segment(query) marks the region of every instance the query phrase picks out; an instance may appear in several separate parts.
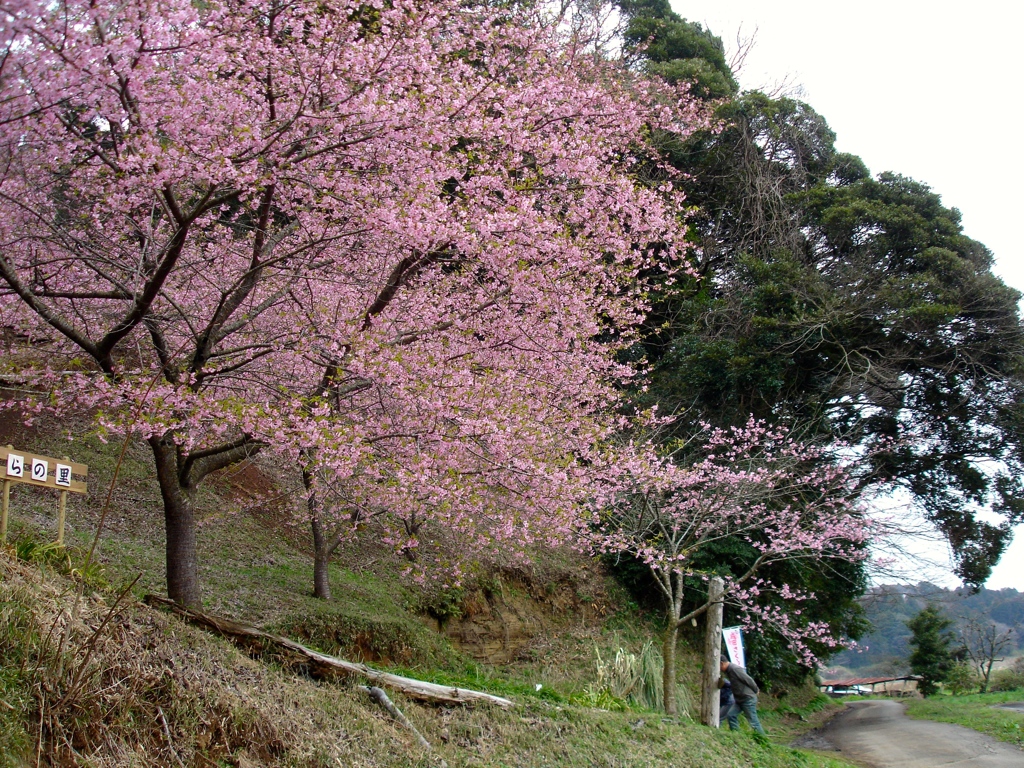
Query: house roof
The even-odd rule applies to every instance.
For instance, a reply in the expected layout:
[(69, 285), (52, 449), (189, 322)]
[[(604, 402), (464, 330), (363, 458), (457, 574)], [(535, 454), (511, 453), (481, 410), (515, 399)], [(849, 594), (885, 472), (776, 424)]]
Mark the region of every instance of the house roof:
[(870, 685), (889, 682), (916, 680), (919, 678), (912, 675), (906, 675), (904, 676), (876, 677), (853, 678), (834, 680), (823, 680), (820, 686), (845, 687), (859, 685)]

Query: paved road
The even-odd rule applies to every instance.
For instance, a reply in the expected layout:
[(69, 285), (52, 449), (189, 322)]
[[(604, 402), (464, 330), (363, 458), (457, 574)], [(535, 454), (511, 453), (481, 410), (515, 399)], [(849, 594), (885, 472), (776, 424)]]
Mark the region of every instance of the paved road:
[(895, 700), (850, 702), (843, 711), (815, 733), (801, 741), (800, 745), (820, 749), (836, 749), (845, 758), (872, 768), (1024, 768), (1024, 751), (983, 734), (957, 725), (907, 718), (902, 705)]

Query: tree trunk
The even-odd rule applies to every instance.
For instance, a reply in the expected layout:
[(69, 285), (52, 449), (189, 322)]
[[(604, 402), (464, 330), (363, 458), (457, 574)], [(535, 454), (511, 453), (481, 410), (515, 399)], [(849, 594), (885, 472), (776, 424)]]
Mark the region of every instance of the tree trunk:
[(166, 546), (166, 573), (167, 591), (169, 598), (184, 606), (195, 608), (201, 607), (201, 595), (198, 568), (197, 542), (194, 507), (190, 489), (182, 484), (178, 467), (177, 448), (170, 434), (148, 438), (148, 442), (152, 450), (164, 507)]
[(331, 593), (329, 577), (329, 566), (331, 554), (331, 549), (324, 532), (322, 523), (316, 515), (312, 515), (311, 520), (314, 548), (314, 597), (325, 600), (331, 600)]
[(333, 547), (329, 541), (321, 519), (319, 500), (310, 470), (313, 456), (312, 450), (308, 449), (302, 452), (303, 459), (301, 469), (303, 484), (306, 492), (307, 508), (312, 531), (314, 550), (314, 597), (328, 601), (331, 597), (329, 578), (329, 564)]
[(666, 714), (674, 717), (677, 713), (676, 680), (676, 649), (679, 624), (677, 618), (669, 611), (668, 621), (664, 636), (663, 651), (663, 701)]
[(982, 694), (987, 693), (990, 682), (991, 672), (994, 661), (989, 661), (986, 666), (982, 677), (980, 693)]

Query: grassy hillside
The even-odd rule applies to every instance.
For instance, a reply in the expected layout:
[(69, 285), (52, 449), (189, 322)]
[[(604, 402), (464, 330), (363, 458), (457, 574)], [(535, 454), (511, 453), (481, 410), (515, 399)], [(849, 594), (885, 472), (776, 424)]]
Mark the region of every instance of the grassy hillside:
[[(781, 742), (823, 716), (823, 703), (807, 691), (763, 706), (772, 743), (696, 726), (690, 717), (668, 722), (655, 710), (625, 701), (616, 685), (616, 660), (639, 658), (656, 625), (635, 610), (593, 563), (570, 553), (546, 553), (532, 569), (494, 567), (479, 571), (463, 589), (423, 590), (401, 581), (398, 564), (368, 539), (357, 540), (338, 556), (331, 575), (334, 598), (326, 602), (311, 597), (311, 561), (302, 527), (291, 527), (280, 480), (256, 463), (238, 467), (208, 486), (202, 499), (201, 551), (205, 609), (283, 633), (321, 649), (428, 680), (489, 691), (513, 698), (515, 707), (438, 708), (393, 695), (394, 700), (434, 747), (429, 754), (417, 748), (410, 734), (372, 703), (356, 681), (320, 681), (284, 658), (268, 654), (253, 659), (227, 642), (139, 602), (143, 593), (163, 591), (162, 514), (144, 446), (128, 445), (99, 540), (99, 565), (83, 566), (104, 508), (121, 445), (82, 438), (68, 444), (58, 432), (24, 431), (8, 422), (0, 441), (90, 464), (90, 495), (69, 504), (68, 551), (46, 546), (53, 537), (54, 498), (33, 489), (16, 488), (12, 496), (11, 544), (0, 555), (0, 765), (134, 765), (459, 766), (841, 766), (841, 762), (784, 747)], [(696, 698), (696, 660), (686, 654), (681, 683), (684, 702)]]

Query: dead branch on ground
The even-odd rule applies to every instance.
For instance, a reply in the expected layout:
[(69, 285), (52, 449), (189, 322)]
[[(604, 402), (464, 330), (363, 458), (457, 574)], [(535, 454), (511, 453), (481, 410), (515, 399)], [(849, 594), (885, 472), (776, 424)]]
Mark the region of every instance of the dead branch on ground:
[(445, 686), (382, 672), (362, 664), (348, 661), (316, 651), (292, 640), (225, 618), (188, 609), (169, 599), (154, 595), (147, 595), (144, 600), (148, 605), (167, 608), (191, 623), (212, 630), (252, 653), (262, 653), (270, 650), (308, 665), (315, 676), (329, 678), (341, 675), (362, 677), (377, 685), (394, 689), (413, 699), (444, 704), (467, 704), (485, 702), (508, 708), (513, 703), (508, 699), (468, 689)]

